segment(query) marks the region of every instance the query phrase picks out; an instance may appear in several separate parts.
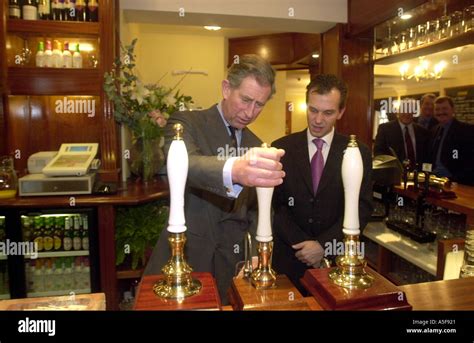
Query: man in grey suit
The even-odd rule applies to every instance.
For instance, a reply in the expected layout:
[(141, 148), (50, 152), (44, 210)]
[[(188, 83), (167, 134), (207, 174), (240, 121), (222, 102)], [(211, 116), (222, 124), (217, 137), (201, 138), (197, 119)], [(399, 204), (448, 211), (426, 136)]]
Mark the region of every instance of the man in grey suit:
[[(253, 148), (260, 146), (261, 140), (246, 127), (255, 120), (275, 91), (274, 79), (276, 74), (270, 64), (257, 55), (243, 55), (229, 69), (227, 79), (222, 81), (222, 91), (223, 99), (220, 103), (202, 111), (177, 112), (171, 116), (166, 128), (165, 151), (168, 150), (174, 135), (172, 128), (177, 122), (184, 126), (184, 139), (189, 157), (189, 168), (185, 198), (185, 214), (187, 229), (186, 235), (187, 239), (185, 255), (190, 266), (197, 272), (210, 272), (215, 277), (222, 302), (227, 305), (227, 291), (236, 272), (236, 265), (243, 260), (244, 246), (244, 236), (248, 231), (255, 232), (256, 226), (256, 197), (255, 186), (272, 187), (282, 183), (284, 175), (279, 159), (284, 155), (284, 150)], [(164, 231), (160, 237), (146, 268), (145, 274), (160, 274), (169, 257), (168, 232)]]

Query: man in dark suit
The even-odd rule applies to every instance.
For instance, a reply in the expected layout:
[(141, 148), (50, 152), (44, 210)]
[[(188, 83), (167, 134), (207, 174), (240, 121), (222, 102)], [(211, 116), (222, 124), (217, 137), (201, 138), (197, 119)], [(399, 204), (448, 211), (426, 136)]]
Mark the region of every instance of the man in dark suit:
[(431, 150), (431, 161), (433, 164), (433, 173), (438, 176), (444, 176), (449, 178), (453, 181), (469, 185), (474, 185), (474, 126), (463, 122), (458, 121), (455, 117), (455, 109), (453, 100), (449, 96), (438, 97), (435, 101), (435, 115), (439, 123), (432, 131)]
[[(304, 293), (299, 280), (307, 268), (318, 268), (324, 255), (335, 255), (336, 242), (341, 243), (343, 237), (342, 228), (344, 209), (344, 195), (341, 172), (343, 155), (349, 141), (348, 137), (336, 133), (334, 127), (345, 111), (347, 88), (335, 75), (318, 75), (308, 84), (306, 96), (308, 129), (279, 139), (271, 145), (285, 150), (285, 154), (281, 161), (286, 174), (283, 184), (275, 188), (273, 200), (274, 216), (273, 224), (274, 234), (274, 242), (273, 265), (277, 273), (286, 274), (295, 285)], [(360, 228), (364, 228), (372, 212), (372, 197), (370, 176), (372, 167), (370, 149), (358, 141), (363, 160), (364, 172), (360, 195)]]
[[(227, 304), (227, 290), (236, 271), (236, 264), (244, 259), (244, 236), (248, 230), (256, 231), (256, 195), (254, 186), (269, 187), (280, 184), (284, 175), (280, 159), (285, 152), (275, 149), (248, 148), (260, 146), (261, 141), (246, 127), (256, 119), (266, 103), (275, 92), (274, 81), (275, 72), (269, 63), (255, 55), (243, 55), (229, 70), (227, 79), (222, 82), (223, 101), (204, 111), (178, 112), (171, 116), (166, 128), (165, 151), (168, 151), (174, 135), (173, 124), (180, 123), (184, 126), (184, 139), (189, 157), (189, 169), (185, 197), (185, 216), (187, 225), (185, 255), (190, 266), (197, 272), (211, 272), (216, 279), (218, 288), (223, 304)], [(164, 231), (157, 244), (144, 274), (161, 274), (161, 269), (169, 259), (168, 232)], [(237, 149), (244, 153), (237, 154)]]
[(413, 114), (416, 113), (418, 107), (416, 101), (412, 99), (402, 99), (397, 114), (397, 120), (381, 124), (378, 129), (374, 145), (374, 156), (383, 154), (388, 155), (392, 155), (391, 148), (394, 152), (402, 164), (404, 160), (409, 160), (412, 168), (418, 163), (420, 169), (422, 164), (428, 160), (429, 146), (429, 132), (422, 127), (413, 122)]
[(434, 116), (434, 102), (436, 98), (436, 94), (428, 93), (423, 95), (420, 101), (421, 101), (420, 115), (414, 118), (415, 123), (416, 123), (429, 131), (439, 123)]

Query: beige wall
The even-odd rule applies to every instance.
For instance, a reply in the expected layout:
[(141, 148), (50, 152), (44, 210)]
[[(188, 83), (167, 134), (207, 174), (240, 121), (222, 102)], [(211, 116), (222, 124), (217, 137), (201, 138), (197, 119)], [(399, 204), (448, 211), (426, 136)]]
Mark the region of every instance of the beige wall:
[(181, 93), (192, 96), (196, 107), (207, 108), (218, 102), (221, 98), (221, 82), (225, 76), (225, 41), (223, 37), (162, 33), (156, 25), (150, 24), (132, 24), (122, 23), (122, 40), (125, 45), (129, 44), (133, 38), (138, 38), (136, 49), (137, 61), (137, 68), (140, 78), (146, 83), (158, 82), (169, 87), (173, 87), (182, 79), (181, 75), (172, 76), (172, 70), (206, 70), (209, 75), (193, 74), (187, 75), (181, 82), (178, 87)]
[[(123, 44), (129, 44), (133, 38), (139, 38), (136, 49), (137, 61), (137, 69), (142, 80), (146, 83), (156, 82), (162, 78), (160, 84), (172, 87), (180, 80), (181, 76), (172, 76), (172, 70), (186, 70), (191, 67), (195, 70), (206, 70), (209, 75), (187, 75), (178, 88), (187, 95), (192, 96), (195, 102), (195, 107), (207, 108), (220, 101), (222, 97), (221, 92), (221, 82), (226, 76), (226, 66), (227, 42), (224, 37), (218, 37), (180, 34), (162, 33), (156, 25), (129, 23), (122, 22), (121, 31)], [(276, 139), (283, 136), (285, 132), (285, 95), (286, 71), (277, 72), (276, 81), (277, 92), (267, 104), (262, 112), (254, 123), (250, 125), (250, 129), (264, 141), (270, 143)]]
[(278, 71), (276, 75), (276, 93), (269, 102), (265, 105), (264, 109), (260, 114), (256, 121), (248, 127), (263, 141), (270, 144), (273, 141), (285, 135), (285, 104), (286, 98), (285, 93), (286, 75), (286, 71)]
[(307, 127), (307, 120), (306, 109), (301, 106), (306, 104), (305, 93), (296, 94), (295, 92), (291, 94), (287, 94), (286, 98), (288, 102), (293, 103), (292, 122), (292, 133), (295, 133), (301, 131)]

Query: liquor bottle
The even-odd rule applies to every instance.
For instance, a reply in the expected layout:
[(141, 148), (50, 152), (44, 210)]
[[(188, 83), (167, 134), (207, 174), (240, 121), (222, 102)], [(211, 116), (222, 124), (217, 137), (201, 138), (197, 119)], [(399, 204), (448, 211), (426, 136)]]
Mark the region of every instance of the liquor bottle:
[(73, 55), (73, 68), (82, 68), (83, 64), (82, 56), (80, 52), (80, 47), (78, 43), (76, 46), (76, 49)]
[(77, 216), (74, 216), (74, 221), (73, 240), (73, 250), (81, 250), (82, 245), (81, 224), (81, 218), (79, 215), (75, 215)]
[(34, 218), (34, 231), (33, 236), (37, 251), (39, 252), (43, 251), (43, 218), (38, 216)]
[(44, 42), (42, 41), (41, 40), (38, 44), (38, 50), (36, 54), (36, 67), (45, 67), (46, 65), (44, 47)]
[(9, 18), (16, 19), (20, 19), (21, 17), (21, 11), (19, 3), (19, 0), (10, 0), (9, 3)]
[(33, 291), (36, 292), (40, 292), (44, 291), (44, 280), (43, 263), (44, 259), (37, 259), (35, 264), (35, 268), (33, 276)]
[(52, 19), (56, 21), (60, 21), (62, 19), (61, 16), (61, 9), (62, 11), (61, 5), (59, 0), (51, 0), (51, 7), (52, 15)]
[(53, 44), (52, 59), (52, 67), (55, 68), (61, 68), (63, 67), (63, 63), (62, 48), (61, 44), (58, 40), (54, 40)]
[(49, 252), (47, 251), (52, 251), (54, 246), (53, 232), (52, 225), (52, 217), (46, 217), (45, 220), (45, 226), (43, 237), (43, 243), (44, 251)]
[(53, 271), (54, 273), (53, 266), (53, 259), (51, 258), (47, 258), (46, 260), (45, 258), (44, 271), (44, 291), (50, 291), (54, 290), (54, 282)]
[(45, 67), (51, 68), (53, 66), (52, 55), (52, 45), (50, 40), (47, 40), (46, 43), (46, 50), (44, 53), (44, 57)]
[(30, 217), (26, 216), (22, 216), (21, 218), (23, 231), (23, 240), (26, 242), (31, 242), (33, 239), (33, 225), (32, 220)]
[(71, 218), (66, 216), (65, 220), (64, 229), (63, 246), (65, 251), (71, 251), (73, 247), (73, 238), (72, 227)]
[(64, 44), (63, 59), (63, 67), (68, 68), (72, 68), (73, 61), (71, 52), (69, 50), (69, 42), (66, 41)]
[(75, 286), (73, 271), (72, 264), (72, 257), (65, 259), (63, 273), (63, 289), (69, 292), (73, 290)]
[(59, 0), (59, 7), (61, 14), (61, 19), (62, 21), (66, 21), (67, 19), (67, 11), (65, 3), (65, 0)]
[(37, 20), (38, 18), (38, 8), (37, 4), (35, 0), (25, 0), (23, 7), (22, 6), (23, 18), (25, 20)]
[(54, 286), (54, 290), (65, 290), (64, 283), (64, 275), (63, 262), (63, 258), (57, 258), (55, 259), (54, 268)]
[(75, 6), (76, 16), (76, 20), (79, 21), (85, 21), (86, 19), (86, 5), (85, 0), (76, 0)]
[(88, 218), (87, 216), (83, 216), (82, 219), (83, 226), (82, 231), (82, 250), (89, 250), (89, 235), (88, 222)]
[(85, 257), (83, 259), (82, 275), (81, 279), (82, 283), (80, 288), (85, 290), (90, 289), (91, 284), (90, 283), (90, 265), (89, 258)]
[(88, 5), (88, 21), (92, 22), (96, 22), (98, 21), (99, 11), (99, 5), (97, 0), (89, 0)]
[(76, 20), (76, 16), (75, 3), (73, 0), (64, 0), (64, 12), (65, 16), (63, 20), (71, 21), (75, 21)]
[(57, 251), (62, 250), (63, 244), (63, 235), (64, 217), (56, 217), (55, 220), (54, 230), (53, 234), (54, 244), (54, 250)]
[(49, 20), (51, 19), (51, 15), (50, 11), (51, 7), (50, 0), (39, 0), (38, 5), (38, 14), (40, 19), (45, 20)]

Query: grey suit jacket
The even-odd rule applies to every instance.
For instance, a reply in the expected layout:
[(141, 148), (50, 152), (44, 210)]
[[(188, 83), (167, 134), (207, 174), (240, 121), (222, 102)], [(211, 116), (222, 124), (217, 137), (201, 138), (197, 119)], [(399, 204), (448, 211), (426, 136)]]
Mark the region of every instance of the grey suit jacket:
[[(243, 260), (244, 244), (243, 246), (244, 234), (249, 230), (253, 233), (256, 229), (256, 194), (254, 188), (244, 188), (237, 199), (227, 197), (226, 189), (223, 184), (223, 168), (227, 158), (224, 154), (227, 146), (232, 147), (231, 138), (219, 113), (216, 105), (208, 109), (201, 111), (177, 112), (171, 116), (166, 128), (165, 141), (165, 151), (167, 152), (174, 136), (173, 125), (180, 122), (184, 128), (184, 139), (189, 157), (189, 169), (185, 197), (185, 214), (187, 230), (186, 235), (188, 240), (185, 248), (186, 259), (194, 271), (211, 272), (216, 278), (221, 298), (225, 304), (225, 294), (235, 272), (236, 263)], [(168, 234), (165, 230), (160, 238), (144, 274), (161, 274), (161, 269), (168, 260), (170, 253), (167, 241)], [(245, 128), (242, 132), (241, 147), (251, 147), (260, 146), (261, 142), (249, 129)]]

